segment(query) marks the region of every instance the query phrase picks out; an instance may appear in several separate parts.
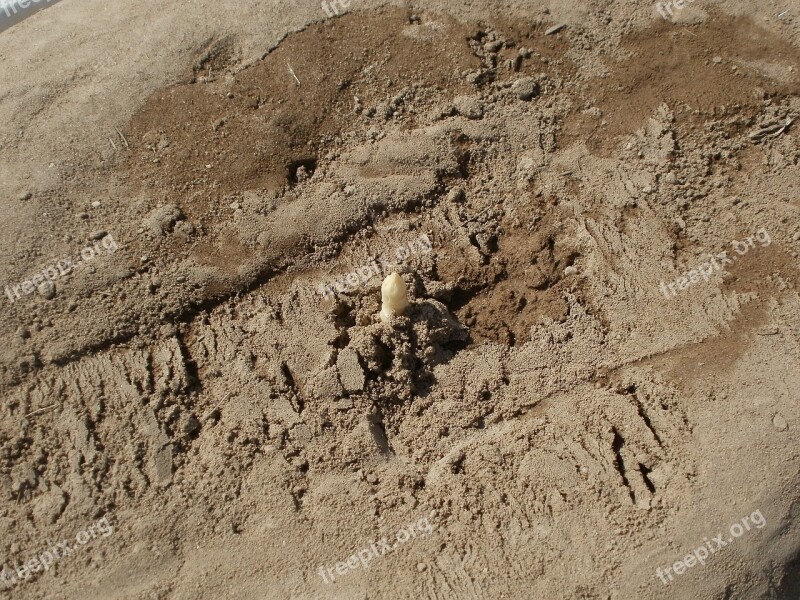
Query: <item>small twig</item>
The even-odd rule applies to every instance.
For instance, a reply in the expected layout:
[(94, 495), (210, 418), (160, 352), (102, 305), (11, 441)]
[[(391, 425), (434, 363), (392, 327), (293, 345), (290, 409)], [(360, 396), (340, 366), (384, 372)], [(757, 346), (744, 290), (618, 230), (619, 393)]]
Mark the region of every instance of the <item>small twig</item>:
[(564, 22), (560, 24), (556, 25), (549, 28), (545, 31), (544, 35), (552, 35), (559, 32), (567, 26)]
[(582, 175), (584, 172), (583, 168), (581, 164), (581, 160), (587, 155), (580, 155), (577, 159), (576, 163), (578, 168)]
[(220, 407), (224, 402), (230, 398), (230, 394), (228, 394), (211, 410), (209, 411), (204, 415), (202, 420), (204, 421), (210, 418)]
[(473, 221), (479, 217), (483, 214), (491, 209), (491, 207), (488, 207), (476, 215), (459, 225), (462, 227), (467, 224)]
[(114, 142), (112, 138), (110, 137), (108, 138), (114, 150), (117, 150), (117, 147)]
[(51, 409), (57, 406), (57, 404), (52, 404), (52, 405), (33, 411), (27, 414), (22, 418), (26, 419), (34, 415), (39, 414), (46, 411)]
[(122, 132), (117, 128), (115, 127), (116, 130), (118, 134), (124, 143), (126, 148), (126, 149), (130, 149), (129, 144), (126, 138)]
[(774, 122), (759, 129), (749, 134), (749, 138), (754, 142), (757, 142), (766, 137), (776, 137), (784, 133), (788, 127), (792, 124), (793, 120), (792, 118), (788, 118), (783, 122)]
[(289, 70), (289, 71), (297, 83), (298, 86), (302, 85), (300, 81), (297, 77), (294, 71), (288, 61), (286, 63)]
[(780, 135), (792, 124), (793, 120), (792, 118), (787, 118), (787, 119), (784, 123), (780, 128), (779, 130), (774, 133), (771, 134), (771, 137), (776, 137)]

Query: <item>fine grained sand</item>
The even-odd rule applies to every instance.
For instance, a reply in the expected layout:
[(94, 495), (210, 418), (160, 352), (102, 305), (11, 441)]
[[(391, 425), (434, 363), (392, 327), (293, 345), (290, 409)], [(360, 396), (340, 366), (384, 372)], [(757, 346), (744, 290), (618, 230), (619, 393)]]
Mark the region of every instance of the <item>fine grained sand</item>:
[[(4, 397), (0, 436), (0, 537), (6, 569), (37, 559), (48, 563), (65, 541), (73, 550), (21, 581), (0, 585), (2, 598), (363, 598), (795, 599), (800, 597), (799, 448), (800, 328), (797, 130), (800, 59), (796, 11), (781, 4), (689, 2), (666, 22), (650, 3), (424, 3), (402, 6), (355, 0), (335, 19), (314, 3), (62, 1), (0, 35), (0, 189), (3, 206), (0, 380)], [(379, 321), (381, 273), (400, 271), (413, 301), (407, 313), (386, 326)], [(47, 284), (41, 272), (70, 260), (72, 267)], [(355, 272), (335, 295), (320, 291)]]

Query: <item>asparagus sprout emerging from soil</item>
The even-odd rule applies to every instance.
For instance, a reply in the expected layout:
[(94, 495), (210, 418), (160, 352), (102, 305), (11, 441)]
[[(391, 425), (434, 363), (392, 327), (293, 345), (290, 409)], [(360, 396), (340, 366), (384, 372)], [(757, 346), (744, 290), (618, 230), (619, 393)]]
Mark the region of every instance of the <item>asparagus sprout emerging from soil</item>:
[(385, 278), (381, 286), (382, 302), (382, 307), (380, 313), (381, 320), (385, 323), (389, 322), (394, 315), (401, 315), (409, 305), (407, 294), (407, 289), (405, 283), (397, 273), (393, 272)]

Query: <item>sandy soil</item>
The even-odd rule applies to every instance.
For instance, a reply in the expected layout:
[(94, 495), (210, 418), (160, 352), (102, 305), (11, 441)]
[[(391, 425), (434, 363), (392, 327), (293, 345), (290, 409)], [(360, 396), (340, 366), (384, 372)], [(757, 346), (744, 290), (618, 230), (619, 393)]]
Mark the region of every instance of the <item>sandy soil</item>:
[[(0, 543), (0, 598), (139, 599), (497, 599), (800, 599), (800, 242), (797, 120), (800, 116), (800, 12), (788, 5), (694, 0), (664, 20), (651, 3), (424, 3), (388, 5), (358, 0), (332, 19), (315, 2), (113, 2), (64, 0), (0, 34), (0, 180), (3, 311), (0, 315)], [(404, 277), (413, 305), (387, 325), (379, 320), (381, 279), (394, 270)]]

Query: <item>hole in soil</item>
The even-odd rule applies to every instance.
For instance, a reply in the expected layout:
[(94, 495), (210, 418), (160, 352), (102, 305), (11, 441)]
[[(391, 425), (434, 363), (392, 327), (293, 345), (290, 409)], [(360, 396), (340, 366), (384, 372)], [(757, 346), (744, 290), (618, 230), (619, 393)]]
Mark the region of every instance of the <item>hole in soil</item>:
[(644, 482), (648, 490), (653, 494), (655, 494), (656, 490), (654, 485), (650, 479), (648, 474), (652, 471), (644, 465), (639, 462), (639, 469), (642, 476)]
[(291, 186), (312, 177), (317, 166), (317, 160), (314, 158), (302, 158), (302, 159), (291, 161), (287, 166), (287, 180)]
[(470, 328), (471, 344), (479, 344), (486, 340), (510, 346), (525, 343), (531, 339), (530, 328), (545, 317), (561, 323), (569, 316), (564, 291), (575, 286), (575, 279), (565, 276), (565, 269), (573, 265), (580, 255), (567, 239), (567, 235), (561, 229), (561, 209), (549, 200), (533, 199), (526, 209), (518, 212), (514, 219), (504, 218), (499, 223), (471, 224), (468, 239), (470, 248), (461, 248), (450, 254), (436, 267), (442, 281), (459, 281), (459, 286), (453, 290), (447, 305), (460, 321)]
[(382, 454), (389, 454), (393, 453), (391, 446), (388, 441), (385, 425), (380, 419), (381, 418), (376, 416), (369, 419), (369, 429), (377, 446)]

